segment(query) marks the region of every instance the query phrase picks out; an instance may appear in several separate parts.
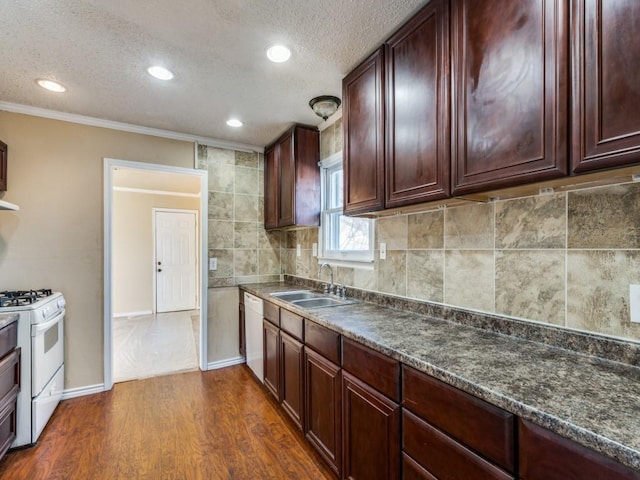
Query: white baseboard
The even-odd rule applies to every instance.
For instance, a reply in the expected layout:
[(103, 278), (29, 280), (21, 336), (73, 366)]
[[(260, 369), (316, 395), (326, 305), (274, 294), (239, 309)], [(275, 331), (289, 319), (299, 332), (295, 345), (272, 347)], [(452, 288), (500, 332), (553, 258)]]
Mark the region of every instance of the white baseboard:
[(62, 396), (62, 400), (65, 400), (78, 397), (104, 392), (105, 391), (104, 384), (99, 384), (73, 388), (64, 390)]
[(138, 316), (146, 315), (150, 315), (153, 313), (152, 310), (144, 310), (146, 311), (125, 312), (119, 313), (115, 313), (113, 314), (113, 318), (131, 317)]
[(239, 356), (232, 358), (208, 363), (207, 370), (213, 370), (240, 364), (245, 363), (245, 357)]

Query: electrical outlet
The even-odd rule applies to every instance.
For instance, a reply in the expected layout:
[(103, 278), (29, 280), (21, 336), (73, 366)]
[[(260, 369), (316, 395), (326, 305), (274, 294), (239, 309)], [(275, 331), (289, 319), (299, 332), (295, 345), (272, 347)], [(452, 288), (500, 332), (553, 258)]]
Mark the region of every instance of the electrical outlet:
[(213, 271), (217, 270), (217, 258), (214, 257), (209, 259), (209, 270)]
[(640, 284), (630, 284), (630, 318), (631, 322), (636, 323), (640, 323)]
[(386, 243), (380, 243), (380, 259), (382, 260), (386, 259), (387, 250), (386, 245)]
[(301, 257), (301, 244), (297, 244), (296, 249), (296, 253), (297, 257)]
[(318, 255), (318, 245), (317, 243), (313, 243), (312, 246), (312, 255), (313, 257), (317, 257)]

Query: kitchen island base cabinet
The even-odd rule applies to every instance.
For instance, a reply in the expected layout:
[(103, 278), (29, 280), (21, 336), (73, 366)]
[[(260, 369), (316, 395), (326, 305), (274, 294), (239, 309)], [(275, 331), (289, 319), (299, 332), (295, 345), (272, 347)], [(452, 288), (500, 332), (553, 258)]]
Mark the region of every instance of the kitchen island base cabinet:
[(526, 480), (640, 480), (640, 472), (632, 470), (616, 462), (578, 444), (520, 418), (519, 422), (520, 460), (520, 479)]
[(400, 406), (347, 372), (343, 372), (342, 378), (343, 386), (343, 445), (343, 479), (358, 480), (395, 480), (400, 478)]
[(281, 403), (283, 408), (298, 427), (299, 429), (303, 430), (303, 420), (304, 388), (303, 375), (304, 367), (303, 344), (286, 333), (281, 329), (280, 336), (281, 383)]
[(336, 475), (340, 476), (341, 472), (342, 437), (341, 424), (341, 367), (305, 346), (305, 430), (306, 437), (325, 460)]

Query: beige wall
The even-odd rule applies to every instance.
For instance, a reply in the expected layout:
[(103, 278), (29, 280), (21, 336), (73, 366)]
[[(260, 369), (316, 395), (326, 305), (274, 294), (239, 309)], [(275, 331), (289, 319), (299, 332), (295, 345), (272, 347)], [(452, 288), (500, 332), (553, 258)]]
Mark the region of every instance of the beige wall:
[[(376, 220), (376, 246), (383, 242), (387, 244), (387, 259), (381, 261), (377, 250), (373, 269), (335, 267), (336, 282), (358, 288), (453, 305), (474, 310), (495, 313), (634, 340), (640, 340), (640, 324), (629, 322), (629, 284), (640, 284), (640, 225), (639, 221), (640, 183), (627, 183), (559, 193), (450, 208), (429, 212), (387, 217)], [(317, 278), (318, 259), (311, 256), (312, 244), (318, 242), (318, 229), (307, 229), (288, 233), (282, 264), (288, 273), (308, 278)], [(325, 158), (342, 148), (342, 129), (339, 121), (321, 133), (321, 157)], [(302, 246), (301, 257), (296, 257), (296, 243)]]
[(155, 268), (153, 261), (154, 246), (153, 217), (153, 208), (200, 210), (200, 198), (157, 195), (135, 192), (113, 191), (113, 210), (112, 243), (113, 248), (112, 265), (113, 288), (112, 288), (114, 316), (125, 313), (154, 311), (153, 279)]
[(0, 111), (0, 139), (9, 145), (8, 190), (3, 199), (21, 206), (19, 212), (0, 211), (0, 289), (39, 288), (49, 287), (63, 292), (68, 301), (65, 333), (66, 389), (103, 383), (103, 157), (192, 168), (193, 164), (193, 145), (188, 143)]

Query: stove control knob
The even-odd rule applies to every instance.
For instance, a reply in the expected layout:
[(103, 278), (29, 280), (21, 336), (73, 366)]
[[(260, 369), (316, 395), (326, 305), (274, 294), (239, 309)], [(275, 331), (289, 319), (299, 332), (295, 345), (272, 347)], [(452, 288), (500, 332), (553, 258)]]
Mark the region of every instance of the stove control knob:
[(43, 309), (41, 312), (41, 316), (44, 318), (46, 318), (47, 315), (46, 310), (47, 309)]

